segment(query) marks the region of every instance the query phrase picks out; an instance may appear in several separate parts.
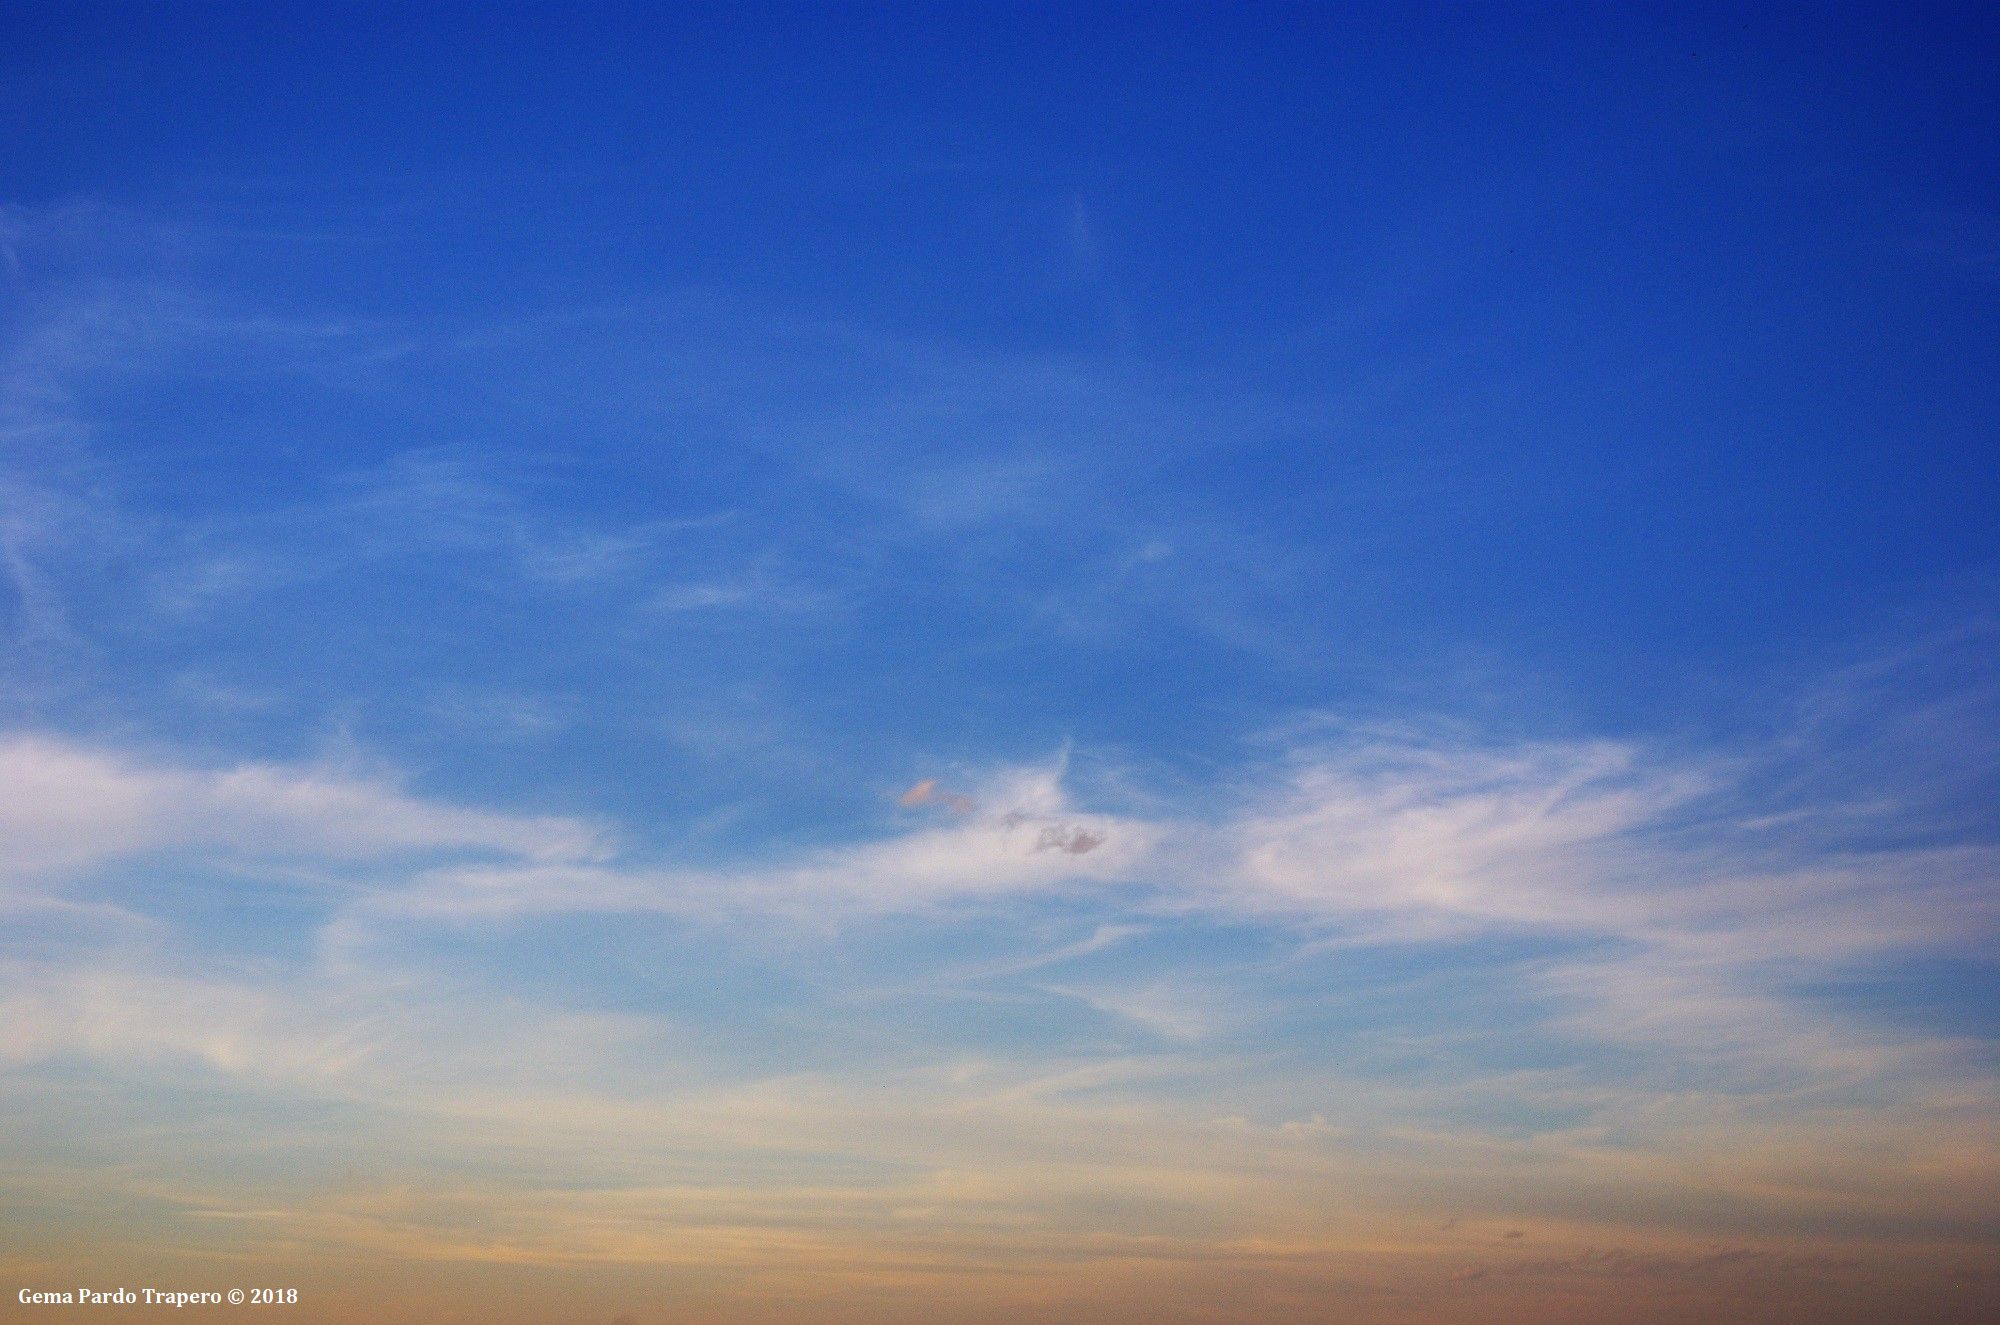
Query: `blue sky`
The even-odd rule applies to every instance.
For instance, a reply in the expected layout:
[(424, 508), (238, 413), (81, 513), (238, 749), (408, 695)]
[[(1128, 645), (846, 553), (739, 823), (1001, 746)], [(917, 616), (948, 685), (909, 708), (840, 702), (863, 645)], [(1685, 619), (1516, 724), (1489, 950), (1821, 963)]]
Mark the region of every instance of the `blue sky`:
[(249, 1261), (320, 1283), (320, 1319), (383, 1318), (337, 1268), (399, 1285), (412, 1319), (499, 1319), (581, 1274), (604, 1319), (863, 1319), (1021, 1309), (1306, 1317), (1339, 1284), (1368, 1320), (1558, 1319), (1632, 1279), (1652, 1320), (1776, 1294), (1825, 1320), (1919, 1295), (1945, 1319), (1991, 1306), (1993, 1047), (2000, 282), (2000, 25), (1972, 7), (1746, 16), (1725, 9), (932, 6), (876, 9), (36, 6), (0, 21), (0, 850), (0, 1089), (15, 1279)]

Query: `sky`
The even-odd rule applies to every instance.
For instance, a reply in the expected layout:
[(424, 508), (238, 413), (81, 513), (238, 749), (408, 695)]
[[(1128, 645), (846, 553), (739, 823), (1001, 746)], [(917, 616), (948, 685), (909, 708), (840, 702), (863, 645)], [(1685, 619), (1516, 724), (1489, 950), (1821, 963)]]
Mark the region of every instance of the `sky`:
[(1476, 5), (381, 6), (39, 3), (0, 16), (0, 1319), (47, 1319), (20, 1291), (297, 1289), (292, 1321), (713, 1325), (868, 1322), (1976, 1322), (2000, 1308), (2000, 96), (1991, 8)]

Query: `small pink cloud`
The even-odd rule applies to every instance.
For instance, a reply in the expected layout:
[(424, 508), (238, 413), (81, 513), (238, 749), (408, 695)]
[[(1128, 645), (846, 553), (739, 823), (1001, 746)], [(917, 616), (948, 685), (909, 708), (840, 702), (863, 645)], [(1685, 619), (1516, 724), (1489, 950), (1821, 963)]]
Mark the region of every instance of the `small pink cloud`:
[(898, 796), (897, 804), (905, 808), (917, 808), (927, 804), (940, 804), (959, 814), (972, 813), (976, 803), (969, 796), (941, 790), (934, 779), (926, 778), (915, 783)]

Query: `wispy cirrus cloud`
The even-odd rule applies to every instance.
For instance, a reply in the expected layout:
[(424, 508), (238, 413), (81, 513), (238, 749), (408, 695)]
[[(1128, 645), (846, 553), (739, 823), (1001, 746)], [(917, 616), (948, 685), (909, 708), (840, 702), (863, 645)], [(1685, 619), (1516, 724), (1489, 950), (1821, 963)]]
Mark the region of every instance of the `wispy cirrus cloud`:
[(515, 816), (440, 803), (407, 794), (389, 782), (335, 769), (247, 763), (212, 770), (169, 765), (45, 736), (14, 735), (0, 742), (0, 872), (11, 881), (55, 886), (96, 865), (139, 854), (179, 848), (232, 853), (313, 855), (344, 859), (459, 851), (492, 852), (529, 860), (587, 860), (604, 856), (610, 847), (603, 830), (575, 819), (553, 816)]
[(629, 911), (654, 911), (716, 917), (786, 916), (808, 920), (897, 913), (1140, 881), (1161, 828), (1149, 822), (1077, 810), (1063, 789), (1057, 766), (1004, 770), (967, 798), (963, 819), (870, 842), (820, 851), (792, 860), (733, 870), (686, 870), (630, 864), (476, 864), (426, 871), (404, 891), (378, 896), (372, 904), (392, 914), (505, 918), (521, 915)]

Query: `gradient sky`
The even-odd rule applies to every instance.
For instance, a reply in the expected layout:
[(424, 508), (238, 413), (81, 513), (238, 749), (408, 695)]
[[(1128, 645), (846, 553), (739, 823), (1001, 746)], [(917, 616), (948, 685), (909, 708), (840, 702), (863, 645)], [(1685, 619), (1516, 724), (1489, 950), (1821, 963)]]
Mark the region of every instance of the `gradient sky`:
[(298, 1287), (294, 1322), (1640, 1322), (1976, 1321), (2000, 1310), (2000, 133), (2000, 22), (1988, 8), (1085, 6), (96, 6), (40, 1), (0, 15), (0, 1319), (52, 1319), (17, 1289)]

